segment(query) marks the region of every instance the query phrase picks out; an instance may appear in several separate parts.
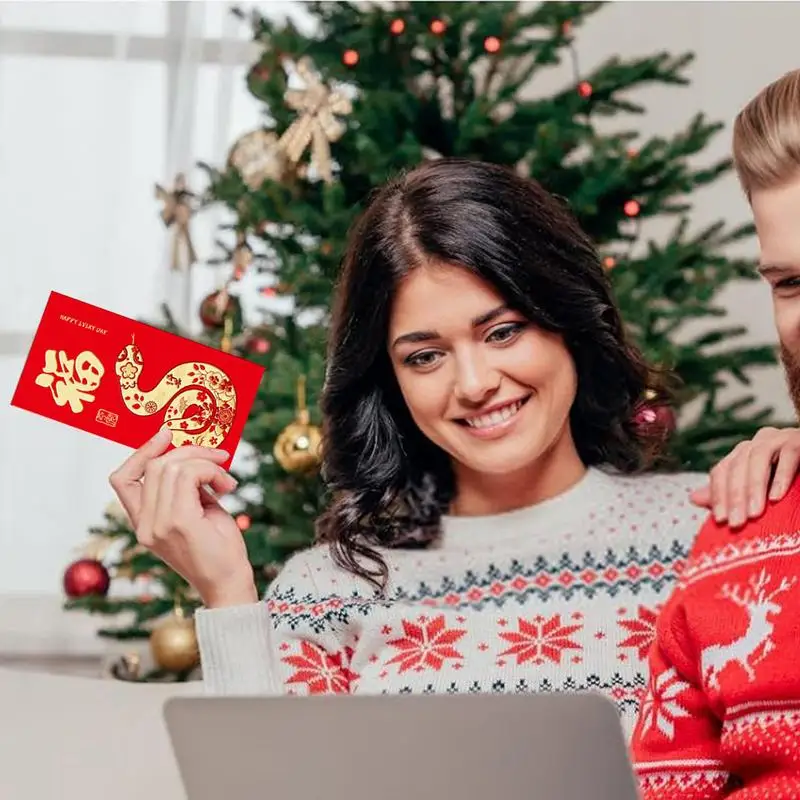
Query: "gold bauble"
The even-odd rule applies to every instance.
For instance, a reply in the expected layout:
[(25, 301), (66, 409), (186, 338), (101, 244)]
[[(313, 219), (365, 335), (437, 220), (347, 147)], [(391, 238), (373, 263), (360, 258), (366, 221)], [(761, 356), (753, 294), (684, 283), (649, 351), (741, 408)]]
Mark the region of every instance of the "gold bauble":
[(188, 671), (199, 664), (199, 649), (193, 620), (185, 617), (179, 608), (154, 628), (149, 639), (152, 656), (159, 668), (173, 672)]
[(285, 471), (297, 473), (311, 471), (317, 468), (320, 462), (321, 454), (322, 434), (320, 429), (311, 423), (301, 414), (297, 420), (291, 423), (281, 432), (276, 440), (273, 450), (274, 457)]

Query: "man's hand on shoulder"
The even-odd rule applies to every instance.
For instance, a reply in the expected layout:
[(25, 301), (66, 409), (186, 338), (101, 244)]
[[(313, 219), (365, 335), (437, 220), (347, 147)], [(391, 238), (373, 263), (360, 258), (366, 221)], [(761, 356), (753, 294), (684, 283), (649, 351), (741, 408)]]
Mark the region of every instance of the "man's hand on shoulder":
[(760, 430), (752, 439), (740, 443), (710, 471), (709, 482), (692, 493), (691, 498), (696, 505), (710, 509), (717, 523), (727, 523), (731, 529), (741, 528), (749, 519), (755, 519), (763, 513), (768, 501), (777, 501), (784, 497), (794, 480), (800, 466), (800, 428), (777, 429), (768, 427)]

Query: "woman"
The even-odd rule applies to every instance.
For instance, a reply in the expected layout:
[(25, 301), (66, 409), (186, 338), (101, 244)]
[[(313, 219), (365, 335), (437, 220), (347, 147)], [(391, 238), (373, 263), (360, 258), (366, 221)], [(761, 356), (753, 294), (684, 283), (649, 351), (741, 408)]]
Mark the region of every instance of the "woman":
[(705, 481), (700, 475), (642, 475), (656, 453), (631, 420), (651, 377), (640, 355), (627, 340), (597, 253), (566, 208), (534, 182), (489, 164), (443, 159), (425, 164), (383, 187), (353, 230), (335, 302), (322, 404), (325, 421), (324, 472), (334, 499), (318, 523), (319, 545), (291, 558), (261, 604), (236, 523), (201, 487), (231, 492), (235, 483), (219, 465), (227, 455), (187, 446), (163, 455), (170, 438), (165, 432), (140, 450), (111, 479), (136, 525), (139, 539), (194, 585), (206, 606), (195, 615), (205, 681), (213, 693), (438, 692), (600, 690), (615, 700), (629, 730), (645, 680), (646, 658), (657, 607), (668, 595), (700, 521), (688, 495)]

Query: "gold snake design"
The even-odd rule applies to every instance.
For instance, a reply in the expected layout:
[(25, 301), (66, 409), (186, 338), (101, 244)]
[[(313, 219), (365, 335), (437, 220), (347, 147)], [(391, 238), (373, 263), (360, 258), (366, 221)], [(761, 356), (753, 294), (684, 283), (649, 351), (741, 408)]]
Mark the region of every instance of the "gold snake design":
[(178, 365), (167, 372), (153, 389), (146, 391), (138, 386), (144, 363), (140, 349), (132, 342), (119, 353), (115, 366), (125, 406), (135, 415), (148, 416), (156, 414), (165, 408), (164, 423), (172, 432), (173, 446), (192, 445), (219, 447), (229, 432), (235, 417), (237, 396), (234, 386), (226, 373), (209, 363), (189, 362)]

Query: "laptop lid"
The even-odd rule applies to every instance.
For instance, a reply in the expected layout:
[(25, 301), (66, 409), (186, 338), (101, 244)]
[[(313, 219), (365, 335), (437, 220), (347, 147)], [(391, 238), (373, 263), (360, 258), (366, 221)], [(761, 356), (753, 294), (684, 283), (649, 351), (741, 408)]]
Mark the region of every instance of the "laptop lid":
[(164, 716), (188, 800), (261, 800), (269, 797), (287, 800), (488, 800), (501, 796), (532, 800), (637, 800), (638, 796), (617, 711), (609, 700), (592, 692), (571, 694), (383, 695), (378, 696), (244, 697), (175, 697), (165, 703)]

